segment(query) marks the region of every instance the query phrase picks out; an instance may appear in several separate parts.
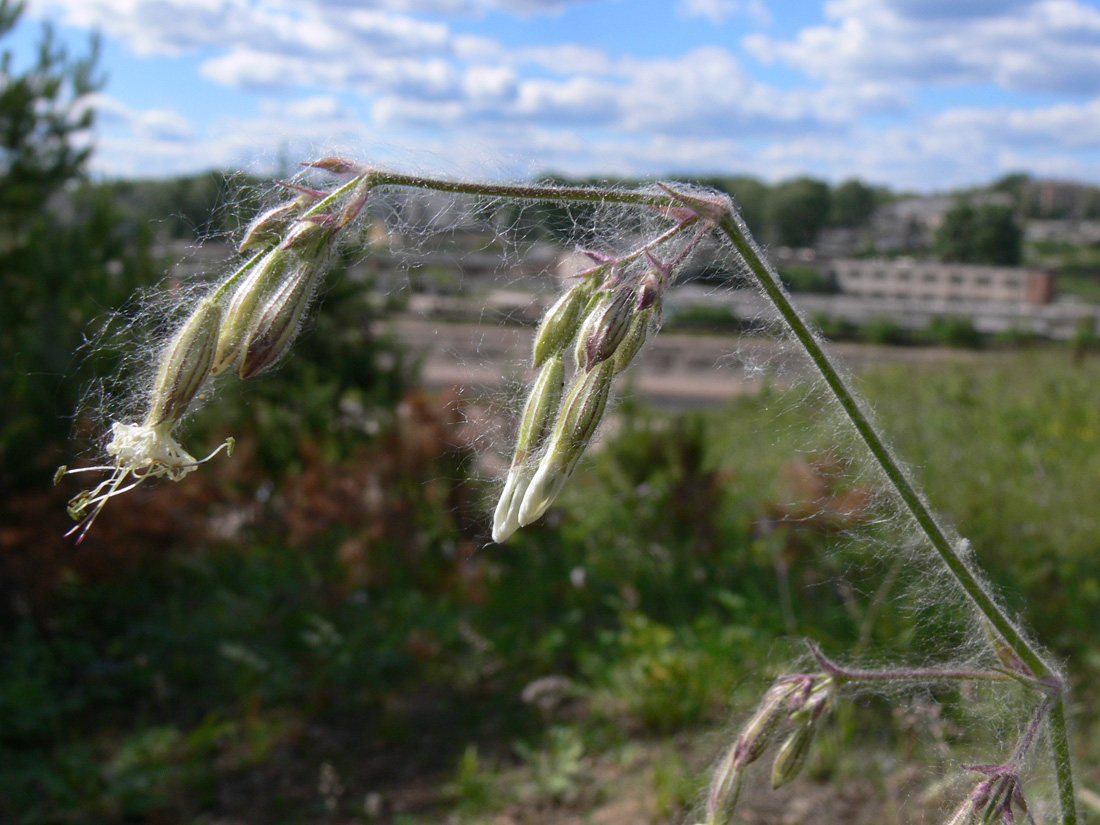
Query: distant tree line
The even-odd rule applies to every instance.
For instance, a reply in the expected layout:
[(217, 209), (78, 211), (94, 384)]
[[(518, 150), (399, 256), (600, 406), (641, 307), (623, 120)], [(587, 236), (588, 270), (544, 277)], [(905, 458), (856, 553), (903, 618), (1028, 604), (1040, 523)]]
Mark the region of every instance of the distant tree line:
[[(987, 186), (953, 192), (958, 204), (947, 212), (929, 251), (946, 261), (1007, 265), (1017, 264), (1022, 260), (1023, 221), (1035, 219), (1100, 219), (1100, 187), (1077, 183), (1038, 181), (1022, 173), (1005, 176)], [(870, 227), (876, 211), (885, 204), (915, 196), (852, 178), (835, 185), (806, 175), (772, 184), (750, 176), (706, 176), (690, 178), (694, 182), (731, 194), (756, 237), (771, 247), (813, 248), (826, 228), (858, 230)], [(577, 215), (542, 207), (543, 223), (551, 233), (563, 238), (574, 237), (578, 228)], [(607, 183), (605, 179), (544, 176), (543, 181), (577, 185)], [(637, 185), (637, 180), (622, 180), (623, 185)]]

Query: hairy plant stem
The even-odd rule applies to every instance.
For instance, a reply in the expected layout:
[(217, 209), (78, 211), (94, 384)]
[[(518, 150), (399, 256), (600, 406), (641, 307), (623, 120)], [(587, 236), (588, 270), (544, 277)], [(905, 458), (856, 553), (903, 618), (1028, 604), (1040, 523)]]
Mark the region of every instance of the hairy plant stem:
[(1016, 681), (1015, 677), (1006, 673), (994, 670), (985, 671), (965, 669), (938, 669), (932, 668), (918, 669), (872, 670), (854, 669), (841, 666), (828, 659), (815, 644), (809, 643), (810, 652), (813, 658), (826, 674), (843, 681), (916, 681), (923, 682), (948, 681)]
[(1006, 644), (1030, 668), (1037, 679), (1050, 681), (1056, 689), (1050, 711), (1052, 747), (1064, 825), (1076, 825), (1077, 820), (1072, 771), (1064, 712), (1063, 686), (1057, 672), (1025, 637), (997, 603), (965, 561), (907, 475), (887, 447), (845, 380), (812, 331), (796, 310), (774, 270), (769, 266), (733, 211), (718, 221), (718, 227), (731, 241), (769, 299), (779, 312), (795, 337), (812, 361), (881, 470), (938, 555), (982, 615), (998, 632)]
[[(890, 485), (948, 570), (979, 611), (1009, 647), (1031, 670), (1034, 677), (1052, 688), (1049, 722), (1063, 825), (1078, 823), (1070, 753), (1064, 710), (1064, 689), (1060, 676), (997, 603), (963, 557), (899, 463), (893, 456), (838, 368), (794, 306), (774, 269), (767, 263), (730, 202), (720, 207), (717, 200), (705, 203), (715, 211), (705, 215), (730, 242), (820, 374)], [(695, 208), (704, 201), (663, 186), (663, 192), (568, 187), (467, 183), (373, 170), (366, 173), (374, 186), (398, 186), (480, 196), (596, 203), (614, 203), (652, 208), (672, 215), (676, 209)]]

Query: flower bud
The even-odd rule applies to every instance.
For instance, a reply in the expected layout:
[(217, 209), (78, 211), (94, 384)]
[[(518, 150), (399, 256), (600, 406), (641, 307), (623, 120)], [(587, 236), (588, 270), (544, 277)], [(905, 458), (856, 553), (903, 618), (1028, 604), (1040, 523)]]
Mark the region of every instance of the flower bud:
[(561, 400), (564, 375), (564, 362), (560, 352), (544, 365), (527, 399), (522, 417), (511, 467), (494, 514), (493, 541), (500, 543), (507, 539), (519, 526), (519, 511), (527, 488), (535, 470), (527, 463), (530, 456), (538, 450), (551, 428)]
[(650, 271), (642, 280), (638, 288), (636, 295), (636, 309), (643, 310), (654, 305), (659, 302), (663, 291), (662, 284), (662, 280), (655, 271)]
[(363, 208), (367, 203), (374, 183), (370, 176), (362, 176), (358, 180), (342, 210), (336, 219), (333, 228), (337, 230), (342, 229), (356, 219)]
[(234, 275), (242, 278), (233, 293), (223, 314), (220, 332), (211, 371), (215, 376), (227, 368), (237, 360), (243, 342), (253, 324), (254, 316), (263, 297), (269, 292), (271, 285), (279, 280), (285, 270), (288, 259), (287, 253), (277, 249), (260, 256), (255, 257), (242, 269), (250, 269), (246, 272), (239, 271)]
[(312, 161), (306, 162), (302, 164), (303, 166), (325, 170), (333, 174), (364, 174), (368, 169), (355, 161), (345, 158), (332, 156)]
[(526, 402), (517, 436), (517, 441), (513, 464), (525, 461), (538, 448), (549, 433), (562, 397), (564, 382), (564, 361), (560, 353), (548, 361), (540, 371)]
[(589, 299), (589, 291), (586, 284), (576, 285), (563, 294), (544, 314), (535, 336), (533, 350), (533, 366), (538, 367), (552, 354), (563, 350), (573, 337), (580, 321), (580, 311)]
[(973, 798), (968, 798), (957, 808), (956, 808), (944, 823), (944, 825), (978, 825), (980, 813), (977, 809)]
[(605, 363), (587, 373), (576, 382), (565, 399), (547, 449), (525, 494), (519, 512), (519, 526), (525, 526), (541, 516), (557, 497), (602, 420), (609, 394), (613, 375), (611, 364)]
[(744, 781), (744, 772), (736, 757), (736, 744), (728, 750), (715, 772), (709, 788), (706, 808), (707, 814), (707, 825), (718, 825), (729, 820), (735, 810)]
[(833, 708), (836, 692), (836, 681), (830, 676), (820, 676), (815, 678), (813, 685), (797, 705), (791, 709), (789, 716), (790, 720), (813, 724), (825, 713)]
[(773, 765), (772, 782), (773, 788), (778, 788), (786, 784), (798, 776), (805, 764), (811, 746), (816, 733), (816, 726), (807, 722), (793, 729), (781, 745)]
[(779, 681), (772, 686), (764, 696), (753, 715), (742, 730), (734, 747), (735, 757), (738, 767), (750, 764), (759, 758), (770, 743), (780, 721), (785, 715), (787, 701), (797, 685), (789, 681)]
[(492, 529), (492, 540), (499, 544), (507, 540), (519, 527), (518, 512), (533, 473), (530, 467), (523, 463), (510, 468), (494, 513)]
[(311, 204), (316, 198), (302, 193), (296, 199), (279, 204), (259, 214), (249, 222), (237, 251), (243, 252), (254, 247), (274, 245), (278, 241), (287, 222)]
[(241, 378), (247, 379), (279, 360), (288, 348), (299, 328), (301, 320), (310, 301), (321, 270), (316, 266), (301, 264), (277, 286), (258, 313), (241, 346), (241, 359), (238, 371)]
[(191, 315), (178, 330), (161, 354), (160, 364), (152, 390), (150, 407), (145, 424), (151, 427), (175, 421), (183, 416), (199, 388), (210, 374), (219, 333), (221, 309), (215, 300), (203, 299)]
[(1016, 818), (1013, 812), (1014, 804), (1027, 817), (1028, 806), (1017, 776), (1013, 773), (1006, 772), (979, 782), (959, 807), (955, 809), (943, 825), (993, 825), (1016, 822)]
[(584, 344), (584, 355), (583, 368), (589, 370), (612, 356), (624, 339), (636, 313), (634, 307), (636, 299), (634, 290), (629, 288), (619, 288), (608, 301), (601, 306), (587, 334)]
[(338, 219), (332, 215), (327, 213), (322, 214), (311, 214), (295, 222), (286, 233), (279, 248), (283, 250), (299, 249), (311, 243), (324, 241)]
[(613, 367), (615, 374), (622, 373), (642, 348), (649, 334), (651, 324), (656, 315), (655, 308), (651, 306), (636, 313), (624, 338), (612, 358)]
[(592, 294), (580, 314), (581, 321), (574, 341), (573, 354), (578, 370), (583, 371), (587, 369), (587, 341), (604, 307), (611, 299), (611, 293), (601, 289)]

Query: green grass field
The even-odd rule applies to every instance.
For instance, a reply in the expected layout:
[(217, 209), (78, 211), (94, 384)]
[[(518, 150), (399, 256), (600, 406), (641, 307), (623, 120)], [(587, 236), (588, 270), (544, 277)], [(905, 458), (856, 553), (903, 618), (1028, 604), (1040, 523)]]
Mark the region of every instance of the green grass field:
[[(84, 549), (54, 555), (49, 577), (11, 580), (0, 673), (0, 818), (11, 823), (248, 823), (455, 822), (675, 822), (706, 781), (706, 764), (729, 735), (729, 714), (745, 712), (811, 637), (838, 658), (867, 650), (926, 661), (962, 638), (958, 614), (928, 609), (919, 571), (894, 562), (906, 535), (884, 517), (875, 476), (838, 457), (846, 439), (827, 403), (805, 388), (775, 389), (716, 409), (670, 416), (623, 404), (597, 455), (573, 479), (557, 510), (504, 546), (486, 545), (489, 486), (470, 477), (470, 458), (447, 433), (456, 421), (428, 400), (349, 459), (327, 457), (302, 439), (295, 469), (261, 502), (252, 495), (259, 480), (217, 468), (181, 495), (165, 486), (127, 503), (128, 509), (196, 507), (195, 523), (171, 542), (108, 512)], [(934, 507), (956, 523), (1005, 599), (1067, 663), (1072, 675), (1082, 782), (1100, 785), (1100, 753), (1087, 734), (1095, 730), (1100, 626), (1100, 360), (1074, 364), (1067, 350), (1052, 350), (870, 371), (857, 381), (897, 449), (924, 484)], [(986, 738), (949, 693), (891, 704), (876, 699), (838, 714), (795, 792), (843, 822), (905, 822), (896, 804), (932, 786), (943, 744), (979, 750)], [(747, 799), (759, 822), (788, 815), (763, 792)], [(857, 801), (845, 808), (827, 788), (836, 787)]]

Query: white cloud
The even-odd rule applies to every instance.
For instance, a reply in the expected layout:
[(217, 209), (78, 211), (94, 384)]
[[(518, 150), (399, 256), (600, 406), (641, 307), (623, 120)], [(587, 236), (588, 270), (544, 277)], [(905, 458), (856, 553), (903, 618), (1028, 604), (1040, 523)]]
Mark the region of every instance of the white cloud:
[(266, 14), (260, 10), (251, 8), (246, 0), (42, 0), (31, 10), (46, 13), (56, 11), (62, 14), (62, 22), (68, 25), (97, 30), (126, 44), (138, 55), (175, 55), (193, 50), (214, 40), (221, 42), (248, 41), (265, 21)]
[(1064, 103), (1031, 109), (991, 108), (959, 108), (946, 111), (933, 118), (933, 128), (965, 135), (968, 141), (988, 146), (1012, 146), (1016, 148), (1027, 147), (1035, 151), (1100, 150), (1100, 97), (1082, 104)]
[(815, 135), (774, 142), (759, 152), (762, 165), (791, 175), (812, 168), (837, 180), (852, 175), (923, 191), (983, 183), (1007, 173), (1019, 170), (1096, 181), (1100, 170), (1100, 97), (1080, 104), (1060, 104), (1036, 108), (990, 107), (954, 107), (913, 122), (882, 129), (860, 126), (842, 137)]
[[(711, 46), (674, 58), (611, 58), (602, 51), (569, 43), (510, 51), (498, 42), (456, 34), (446, 23), (351, 4), (345, 0), (251, 3), (246, 0), (79, 0), (55, 0), (83, 20), (100, 19), (138, 49), (157, 42), (180, 51), (199, 41), (199, 31), (204, 32), (203, 50), (215, 52), (201, 63), (201, 75), (223, 85), (281, 95), (300, 91), (359, 95), (385, 125), (451, 128), (460, 123), (487, 128), (496, 123), (528, 120), (554, 130), (584, 125), (632, 133), (720, 135), (728, 131), (738, 136), (776, 130), (833, 128), (852, 113), (889, 104), (882, 88), (867, 84), (849, 84), (820, 95), (809, 90), (780, 91), (750, 78), (731, 51)], [(561, 6), (557, 0), (531, 0), (503, 3), (510, 8)], [(142, 23), (124, 22), (106, 12), (114, 4)], [(379, 6), (401, 5), (391, 0)]]
[(157, 141), (178, 142), (194, 139), (196, 132), (194, 126), (185, 118), (175, 110), (161, 108), (145, 109), (136, 109), (109, 95), (97, 92), (84, 102), (96, 112), (97, 126), (130, 134), (139, 139), (149, 139)]
[[(334, 151), (384, 161), (438, 153), (468, 172), (492, 157), (509, 170), (633, 175), (669, 171), (741, 171), (770, 178), (807, 172), (836, 179), (852, 175), (920, 189), (981, 181), (1014, 169), (1063, 170), (1097, 178), (1100, 143), (1100, 108), (1094, 78), (1100, 75), (1100, 10), (1075, 0), (829, 0), (824, 21), (784, 39), (759, 35), (744, 40), (757, 58), (786, 63), (804, 72), (804, 81), (773, 85), (729, 48), (708, 46), (669, 56), (631, 55), (628, 45), (614, 53), (570, 42), (518, 47), (469, 31), (474, 17), (492, 10), (529, 15), (566, 11), (570, 0), (141, 0), (38, 0), (35, 9), (52, 8), (77, 25), (96, 26), (141, 54), (197, 53), (205, 79), (254, 94), (255, 109), (200, 125), (168, 107), (137, 109), (104, 95), (96, 99), (99, 116), (96, 168), (116, 174), (192, 171), (216, 166), (271, 165), (280, 149), (292, 158)], [(951, 83), (1070, 93), (1073, 101), (1029, 108), (1000, 93), (998, 107), (958, 106), (941, 112), (925, 87)], [(751, 15), (759, 0), (679, 0), (679, 14), (719, 23), (732, 14)], [(439, 15), (468, 15), (462, 26)]]
[(1035, 0), (1027, 4), (1010, 0), (986, 3), (939, 0), (930, 4), (913, 0), (833, 0), (824, 6), (829, 23), (804, 29), (792, 40), (782, 41), (760, 33), (745, 38), (745, 46), (762, 61), (781, 61), (803, 70), (812, 77), (835, 85), (872, 80), (909, 84), (966, 84), (995, 85), (1015, 91), (1092, 94), (1100, 68), (1100, 10), (1077, 0)]

